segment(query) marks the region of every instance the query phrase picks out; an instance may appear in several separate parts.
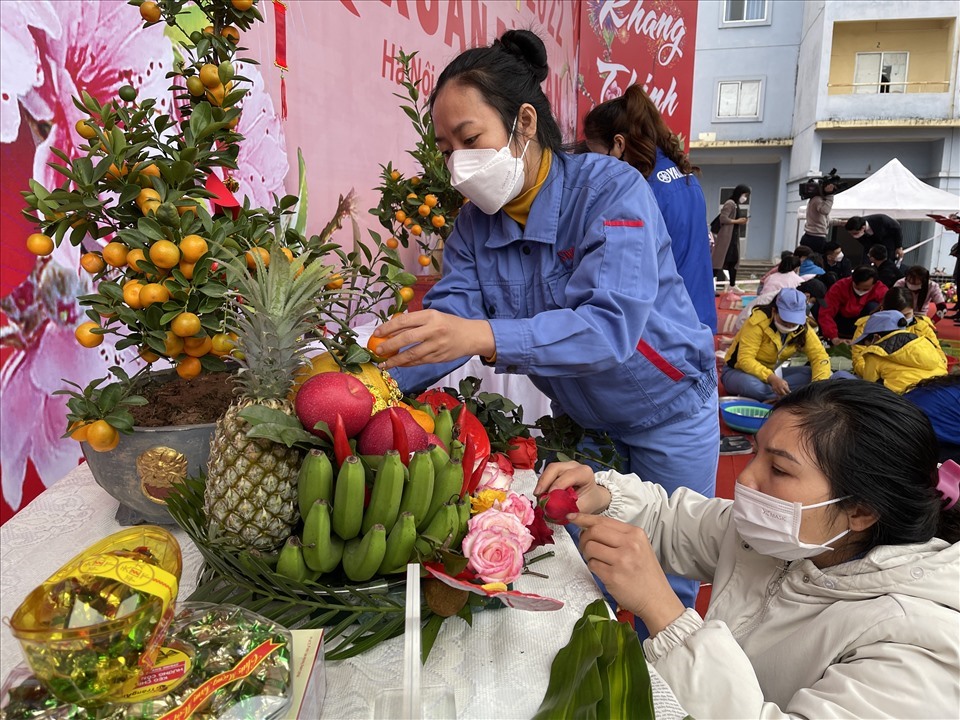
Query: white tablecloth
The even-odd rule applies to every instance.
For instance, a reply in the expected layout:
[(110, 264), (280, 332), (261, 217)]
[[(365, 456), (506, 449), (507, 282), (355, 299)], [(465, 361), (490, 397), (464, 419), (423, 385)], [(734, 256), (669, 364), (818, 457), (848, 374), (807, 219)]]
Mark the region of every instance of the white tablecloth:
[[(525, 574), (516, 584), (518, 590), (550, 596), (566, 603), (561, 611), (536, 613), (509, 609), (481, 611), (475, 615), (472, 628), (456, 617), (445, 622), (423, 672), (423, 686), (447, 684), (454, 689), (458, 718), (529, 718), (535, 713), (547, 686), (550, 666), (558, 650), (568, 641), (573, 626), (587, 604), (601, 595), (568, 534), (557, 527), (555, 557), (539, 561), (532, 569), (549, 576), (546, 580)], [(66, 561), (96, 541), (120, 529), (114, 518), (118, 503), (96, 484), (85, 464), (81, 465), (38, 497), (0, 528), (0, 549), (2, 553), (0, 617), (9, 618), (27, 593), (59, 568)], [(377, 691), (401, 684), (403, 640), (400, 636), (354, 659), (327, 664), (327, 694), (323, 709), (323, 718), (371, 718)], [(186, 598), (194, 588), (201, 559), (197, 549), (181, 529), (171, 528), (181, 544), (184, 563), (179, 597)], [(651, 667), (658, 718), (684, 718), (684, 714), (664, 682)], [(3, 678), (21, 659), (19, 646), (5, 623), (0, 629), (0, 674)], [(516, 490), (531, 492), (533, 472), (518, 473)]]

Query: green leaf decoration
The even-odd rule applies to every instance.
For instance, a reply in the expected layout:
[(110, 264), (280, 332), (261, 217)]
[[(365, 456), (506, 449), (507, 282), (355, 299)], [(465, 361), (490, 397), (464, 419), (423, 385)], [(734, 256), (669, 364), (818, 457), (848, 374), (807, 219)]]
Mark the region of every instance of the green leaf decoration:
[(289, 427), (302, 428), (302, 426), (295, 416), (290, 415), (278, 409), (274, 409), (258, 404), (253, 404), (243, 409), (238, 415), (251, 425), (255, 426), (261, 423), (270, 423)]
[(556, 720), (597, 718), (601, 720), (655, 720), (650, 674), (636, 632), (631, 626), (609, 618), (608, 608), (602, 599), (588, 605), (574, 627), (569, 643), (559, 650), (552, 664), (548, 689), (533, 720)]
[(291, 448), (298, 443), (321, 446), (317, 438), (303, 429), (280, 425), (275, 423), (264, 422), (252, 427), (247, 433), (247, 437), (254, 438), (264, 438), (284, 445)]
[(446, 618), (431, 614), (430, 618), (423, 624), (421, 635), (421, 662), (425, 663), (430, 653), (438, 635), (443, 622)]
[[(168, 509), (175, 520), (197, 546), (205, 562), (196, 589), (188, 599), (196, 602), (230, 603), (249, 609), (289, 628), (325, 628), (326, 659), (333, 661), (353, 657), (389, 639), (403, 634), (405, 619), (404, 581), (381, 579), (360, 585), (350, 584), (335, 574), (322, 576), (321, 581), (297, 582), (277, 574), (270, 566), (270, 558), (226, 547), (211, 536), (203, 509), (205, 476), (186, 478), (183, 482), (174, 484), (167, 499)], [(426, 624), (430, 623), (434, 615), (424, 603), (421, 612)]]

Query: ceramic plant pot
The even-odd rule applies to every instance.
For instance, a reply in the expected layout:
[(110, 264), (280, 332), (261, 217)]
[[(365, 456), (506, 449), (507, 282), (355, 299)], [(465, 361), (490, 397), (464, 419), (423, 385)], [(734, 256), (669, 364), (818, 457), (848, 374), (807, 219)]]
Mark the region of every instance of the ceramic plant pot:
[[(197, 475), (205, 471), (215, 423), (158, 427), (135, 427), (131, 435), (121, 434), (118, 446), (110, 452), (95, 452), (86, 443), (82, 443), (83, 452), (95, 480), (101, 487), (120, 503), (116, 518), (121, 525), (134, 525), (142, 522), (171, 525), (176, 524), (166, 508), (166, 499), (172, 484), (190, 475)], [(147, 382), (161, 382), (175, 374), (173, 370), (151, 373)]]

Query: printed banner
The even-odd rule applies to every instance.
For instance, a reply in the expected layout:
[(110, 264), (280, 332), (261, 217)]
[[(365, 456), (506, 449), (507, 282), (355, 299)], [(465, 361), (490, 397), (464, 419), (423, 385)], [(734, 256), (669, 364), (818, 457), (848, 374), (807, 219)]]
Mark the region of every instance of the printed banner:
[(671, 130), (684, 138), (684, 146), (688, 145), (691, 113), (697, 12), (697, 0), (587, 0), (581, 4), (581, 33), (579, 49), (578, 108), (580, 120), (596, 104), (619, 96), (631, 85), (640, 84), (655, 103)]
[[(118, 363), (132, 373), (142, 364), (132, 348), (117, 352), (112, 335), (94, 353), (79, 347), (73, 331), (85, 318), (76, 298), (91, 291), (89, 274), (77, 271), (81, 251), (65, 242), (50, 257), (39, 260), (25, 249), (25, 239), (34, 229), (21, 215), (23, 191), (31, 178), (51, 188), (60, 178), (49, 166), (52, 146), (72, 155), (80, 141), (73, 128), (82, 115), (70, 99), (82, 88), (102, 102), (114, 97), (119, 87), (133, 77), (142, 97), (158, 97), (161, 108), (171, 102), (167, 73), (173, 66), (172, 28), (162, 23), (145, 28), (137, 8), (115, 0), (89, 0), (78, 15), (75, 4), (45, 0), (5, 0), (0, 3), (0, 42), (5, 50), (0, 76), (0, 125), (2, 265), (0, 269), (0, 412), (4, 420), (0, 441), (0, 523), (77, 465), (82, 457), (78, 442), (61, 438), (66, 428), (66, 397), (51, 393), (68, 387), (63, 378), (84, 386)], [(255, 206), (271, 204), (273, 194), (298, 193), (298, 176), (287, 160), (303, 149), (309, 191), (308, 234), (319, 232), (333, 214), (340, 195), (357, 190), (359, 222), (368, 229), (376, 225), (366, 209), (376, 207), (380, 165), (392, 162), (405, 173), (417, 172), (409, 151), (417, 138), (394, 93), (401, 89), (396, 52), (418, 52), (413, 67), (423, 93), (429, 94), (444, 66), (466, 48), (488, 44), (510, 27), (537, 31), (547, 46), (551, 72), (544, 85), (567, 141), (574, 139), (577, 120), (576, 59), (581, 3), (570, 0), (326, 0), (256, 0), (265, 22), (242, 34), (243, 55), (261, 64), (236, 68), (254, 83), (237, 130), (245, 136), (231, 184), (240, 186), (233, 194)], [(183, 29), (201, 30), (207, 21), (195, 11)], [(285, 103), (288, 115), (282, 124), (279, 111)], [(346, 235), (333, 238), (348, 244), (353, 241)]]

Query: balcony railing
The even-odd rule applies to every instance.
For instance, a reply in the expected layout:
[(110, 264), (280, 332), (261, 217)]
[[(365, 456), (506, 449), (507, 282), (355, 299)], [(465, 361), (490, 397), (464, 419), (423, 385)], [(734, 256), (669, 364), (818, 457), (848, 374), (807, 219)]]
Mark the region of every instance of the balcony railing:
[[(950, 91), (950, 81), (943, 81), (879, 82), (857, 83), (828, 83), (828, 92), (833, 95), (854, 94), (883, 94), (888, 93), (892, 94), (919, 93), (945, 93)], [(830, 89), (844, 89), (846, 92), (831, 92)], [(857, 92), (857, 88), (869, 88), (872, 90)]]

